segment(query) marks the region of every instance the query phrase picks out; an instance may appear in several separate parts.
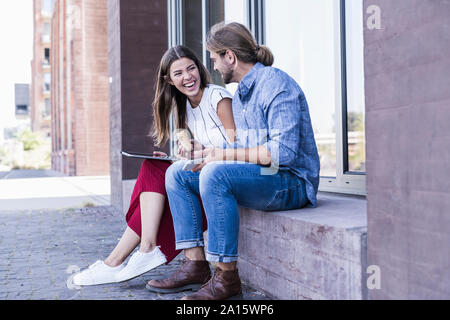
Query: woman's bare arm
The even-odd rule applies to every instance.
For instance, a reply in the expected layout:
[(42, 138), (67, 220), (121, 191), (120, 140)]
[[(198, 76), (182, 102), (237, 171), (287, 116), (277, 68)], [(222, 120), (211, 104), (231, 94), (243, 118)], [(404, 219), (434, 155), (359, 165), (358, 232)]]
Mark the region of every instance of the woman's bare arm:
[(233, 116), (232, 107), (232, 100), (229, 98), (224, 98), (218, 103), (217, 108), (217, 112), (220, 119), (226, 131), (226, 133), (232, 144), (236, 141), (235, 140), (236, 128)]

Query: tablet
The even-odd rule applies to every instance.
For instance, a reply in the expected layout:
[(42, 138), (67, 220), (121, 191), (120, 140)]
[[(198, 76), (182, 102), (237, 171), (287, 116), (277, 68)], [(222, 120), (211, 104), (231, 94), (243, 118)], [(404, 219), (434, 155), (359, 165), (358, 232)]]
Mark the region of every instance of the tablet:
[(137, 153), (131, 153), (123, 151), (121, 151), (121, 154), (127, 157), (145, 159), (150, 159), (166, 161), (175, 161), (179, 160), (178, 158), (174, 157), (166, 156), (168, 157), (161, 157), (155, 156), (151, 154)]

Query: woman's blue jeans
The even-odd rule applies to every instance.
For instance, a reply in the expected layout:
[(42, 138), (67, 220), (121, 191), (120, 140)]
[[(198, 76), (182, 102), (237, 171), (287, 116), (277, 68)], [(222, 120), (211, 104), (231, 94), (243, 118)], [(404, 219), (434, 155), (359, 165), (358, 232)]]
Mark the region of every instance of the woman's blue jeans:
[(261, 166), (244, 162), (226, 161), (209, 163), (200, 172), (182, 171), (185, 161), (177, 161), (168, 168), (165, 176), (166, 190), (173, 219), (176, 242), (176, 249), (185, 249), (204, 246), (202, 227), (202, 216), (201, 205), (198, 196), (201, 198), (208, 222), (208, 247), (206, 251), (206, 257), (208, 261), (221, 262), (232, 262), (237, 260), (238, 254), (239, 213), (238, 206), (267, 211), (296, 209), (303, 207), (309, 202), (306, 195), (305, 182), (288, 171), (279, 171), (274, 174), (265, 174)]

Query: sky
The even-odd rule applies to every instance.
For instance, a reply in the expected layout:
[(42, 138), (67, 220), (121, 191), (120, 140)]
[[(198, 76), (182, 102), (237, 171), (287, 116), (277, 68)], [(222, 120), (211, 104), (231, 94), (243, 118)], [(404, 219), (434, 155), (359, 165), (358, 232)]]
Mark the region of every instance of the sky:
[(12, 1), (0, 1), (0, 39), (2, 46), (0, 53), (0, 124), (10, 122), (14, 120), (14, 83), (31, 83), (31, 62), (33, 54), (33, 0), (14, 0)]

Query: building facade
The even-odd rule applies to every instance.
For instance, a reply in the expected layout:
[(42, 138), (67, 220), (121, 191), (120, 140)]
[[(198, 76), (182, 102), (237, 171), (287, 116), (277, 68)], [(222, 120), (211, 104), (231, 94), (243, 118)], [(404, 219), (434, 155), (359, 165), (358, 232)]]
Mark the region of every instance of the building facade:
[(51, 51), (52, 77), (51, 81), (52, 149), (52, 169), (70, 175), (109, 175), (109, 115), (108, 92), (108, 62), (106, 0), (57, 0), (54, 6), (51, 30), (52, 38)]
[(33, 48), (33, 59), (31, 63), (32, 75), (32, 81), (30, 87), (30, 117), (32, 130), (36, 132), (40, 132), (49, 138), (51, 129), (50, 118), (50, 101), (51, 97), (50, 93), (51, 79), (50, 51), (51, 39), (50, 28), (52, 12), (52, 8), (54, 0), (33, 0), (34, 33)]
[[(448, 18), (450, 14), (449, 1), (424, 0), (416, 1), (359, 0), (231, 0), (217, 1), (195, 0), (109, 0), (108, 5), (108, 31), (111, 123), (111, 180), (112, 204), (126, 211), (140, 164), (137, 160), (123, 159), (119, 152), (124, 149), (152, 152), (154, 148), (147, 135), (152, 121), (149, 110), (153, 95), (153, 80), (161, 54), (170, 46), (184, 44), (194, 49), (212, 73), (217, 84), (221, 79), (213, 72), (205, 46), (205, 37), (210, 27), (218, 21), (237, 21), (249, 26), (260, 44), (266, 44), (275, 54), (275, 66), (287, 72), (300, 84), (307, 98), (321, 161), (321, 178), (319, 192), (331, 192), (344, 200), (356, 196), (365, 203), (367, 242), (359, 257), (373, 270), (378, 270), (381, 285), (370, 286), (362, 282), (363, 299), (450, 299), (450, 238), (448, 164), (450, 150), (448, 136), (449, 60), (445, 53), (450, 51)], [(284, 291), (292, 293), (291, 298), (310, 298), (323, 297), (313, 290), (327, 290), (316, 283), (304, 291), (292, 280)], [(323, 264), (311, 266), (312, 272), (332, 270), (316, 278), (339, 276), (340, 268), (323, 259)], [(320, 226), (318, 234), (297, 235), (314, 244), (327, 237), (328, 226)], [(251, 284), (258, 288), (266, 281), (260, 268), (253, 268), (260, 282)], [(330, 207), (324, 213), (320, 201), (315, 213), (325, 215), (338, 215)], [(283, 230), (277, 223), (288, 218), (275, 215), (271, 219), (273, 228)], [(277, 259), (293, 259), (289, 252), (278, 253)], [(366, 269), (364, 263), (357, 271), (365, 282)], [(305, 277), (304, 268), (300, 265), (299, 277)], [(337, 245), (338, 239), (332, 238), (329, 245)], [(280, 264), (287, 272), (293, 266)], [(236, 85), (227, 87), (233, 93)]]

